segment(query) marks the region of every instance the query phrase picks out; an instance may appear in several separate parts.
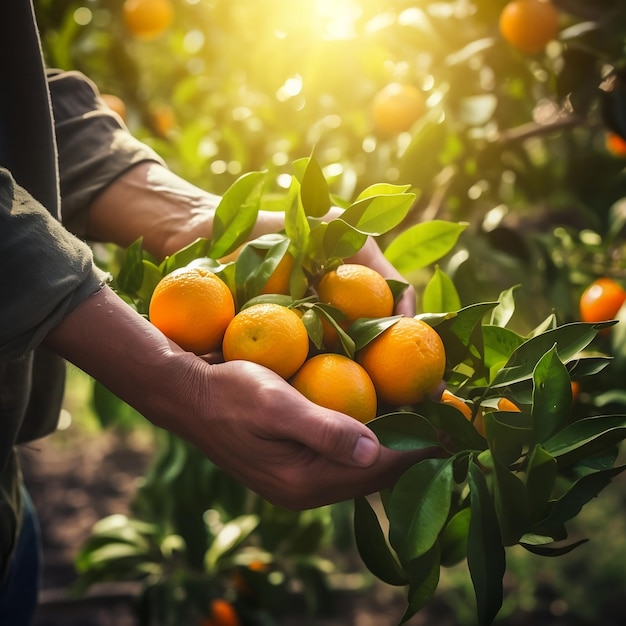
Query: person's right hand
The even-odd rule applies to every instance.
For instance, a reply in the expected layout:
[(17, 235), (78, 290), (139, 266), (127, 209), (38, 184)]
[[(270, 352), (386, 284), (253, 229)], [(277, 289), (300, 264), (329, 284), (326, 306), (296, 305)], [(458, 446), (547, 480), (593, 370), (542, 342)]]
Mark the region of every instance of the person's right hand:
[(152, 325), (124, 303), (113, 291), (106, 287), (85, 301), (47, 335), (46, 345), (94, 377), (156, 425), (177, 434), (200, 449), (211, 461), (274, 504), (296, 509), (311, 508), (371, 493), (392, 485), (398, 476), (421, 458), (441, 454), (439, 449), (400, 453), (382, 447), (370, 429), (348, 416), (315, 405), (270, 370), (249, 362), (237, 361), (213, 365), (173, 344)]
[(266, 368), (244, 361), (234, 361), (226, 364), (200, 366), (189, 393), (207, 398), (204, 411), (180, 424), (179, 434), (202, 450), (213, 462), (274, 504), (299, 509), (314, 507), (372, 493), (392, 485), (401, 473), (421, 458), (439, 453), (432, 449), (425, 452), (398, 453), (381, 446), (369, 428), (352, 418), (312, 403), (281, 378)]

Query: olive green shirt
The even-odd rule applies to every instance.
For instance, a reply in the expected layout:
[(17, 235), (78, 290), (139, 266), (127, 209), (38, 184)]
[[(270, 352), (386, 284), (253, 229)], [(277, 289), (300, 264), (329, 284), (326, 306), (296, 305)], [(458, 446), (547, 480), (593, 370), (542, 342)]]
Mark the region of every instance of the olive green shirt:
[(94, 265), (91, 250), (84, 241), (89, 203), (113, 180), (138, 162), (161, 159), (149, 148), (132, 137), (120, 119), (105, 107), (94, 84), (78, 72), (45, 71), (31, 0), (1, 0), (0, 5), (0, 437), (0, 582), (7, 567), (21, 519), (20, 479), (16, 445), (47, 435), (55, 428), (63, 395), (64, 362), (39, 346), (48, 332), (90, 295), (100, 289), (108, 277)]

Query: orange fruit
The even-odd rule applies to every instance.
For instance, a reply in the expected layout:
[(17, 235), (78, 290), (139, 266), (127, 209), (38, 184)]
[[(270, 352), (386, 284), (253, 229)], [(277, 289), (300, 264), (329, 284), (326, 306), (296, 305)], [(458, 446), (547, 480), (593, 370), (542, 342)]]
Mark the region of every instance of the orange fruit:
[(502, 37), (513, 47), (526, 54), (534, 54), (543, 50), (548, 43), (557, 36), (559, 28), (559, 12), (549, 0), (513, 0), (505, 6), (500, 15), (499, 27)]
[(169, 105), (160, 105), (154, 107), (151, 113), (152, 126), (157, 134), (162, 137), (167, 137), (175, 126), (176, 122), (176, 116), (174, 111)]
[(306, 361), (290, 381), (293, 386), (311, 401), (321, 406), (344, 413), (364, 423), (370, 421), (376, 416), (377, 400), (375, 388), (365, 369), (355, 361), (344, 355), (329, 353), (315, 355)]
[(174, 6), (172, 0), (124, 0), (122, 7), (124, 23), (129, 32), (137, 38), (146, 40), (153, 39), (161, 35), (171, 26), (174, 16)]
[(394, 82), (388, 84), (378, 91), (374, 97), (372, 105), (372, 115), (375, 128), (381, 135), (394, 135), (408, 131), (425, 112), (426, 108), (424, 93), (412, 85)]
[(626, 140), (616, 133), (612, 132), (608, 132), (605, 136), (605, 144), (607, 151), (615, 156), (622, 157), (626, 157)]
[(571, 384), (572, 396), (572, 400), (575, 401), (577, 400), (580, 394), (580, 383), (576, 381), (572, 381)]
[(426, 395), (437, 389), (444, 375), (446, 363), (445, 347), (437, 332), (424, 321), (404, 316), (357, 352), (357, 360), (365, 369), (371, 377), (379, 398), (390, 405), (410, 405), (421, 401)]
[(289, 295), (290, 292), (289, 287), (291, 274), (295, 260), (291, 253), (286, 252), (272, 273), (261, 291), (261, 294), (278, 294)]
[(464, 416), (468, 420), (472, 420), (472, 412), (471, 408), (467, 405), (463, 399), (455, 395), (445, 388), (441, 396), (441, 402), (451, 405), (458, 409)]
[(350, 322), (362, 318), (377, 318), (390, 316), (393, 312), (394, 302), (393, 294), (385, 279), (376, 271), (366, 266), (358, 264), (344, 264), (323, 274), (316, 287), (316, 291), (320, 302), (334, 306), (342, 312)]
[(497, 405), (498, 410), (502, 411), (513, 412), (520, 412), (520, 408), (514, 403), (508, 399), (503, 397), (498, 400)]
[[(344, 264), (323, 274), (316, 287), (318, 298), (321, 303), (329, 304), (340, 310), (347, 317), (338, 324), (346, 330), (355, 319), (386, 317), (392, 315), (394, 304), (393, 294), (385, 279), (376, 271), (366, 266), (358, 264)], [(338, 338), (336, 330), (326, 319), (322, 317), (323, 343), (326, 348), (330, 350), (337, 344)]]
[(104, 93), (99, 96), (111, 110), (119, 115), (121, 119), (125, 122), (127, 121), (127, 109), (125, 104), (123, 100), (119, 97), (113, 94)]
[(154, 289), (149, 306), (149, 319), (161, 332), (184, 349), (199, 354), (204, 354), (219, 348), (224, 334), (235, 313), (234, 299), (228, 287), (216, 274), (205, 268), (195, 267), (185, 268), (177, 269), (163, 277)]
[(211, 601), (209, 609), (209, 616), (202, 621), (202, 626), (240, 626), (241, 622), (237, 613), (233, 605), (224, 599), (218, 598)]
[(301, 318), (295, 311), (276, 303), (258, 303), (242, 310), (232, 319), (225, 332), (222, 344), (222, 350), (225, 361), (240, 360), (248, 360), (267, 367), (286, 379), (293, 375), (301, 366), (307, 358), (309, 347), (308, 333)]
[(606, 321), (614, 319), (626, 299), (626, 292), (620, 284), (611, 278), (605, 277), (601, 277), (591, 283), (583, 292), (580, 298), (580, 316), (582, 321), (592, 323)]

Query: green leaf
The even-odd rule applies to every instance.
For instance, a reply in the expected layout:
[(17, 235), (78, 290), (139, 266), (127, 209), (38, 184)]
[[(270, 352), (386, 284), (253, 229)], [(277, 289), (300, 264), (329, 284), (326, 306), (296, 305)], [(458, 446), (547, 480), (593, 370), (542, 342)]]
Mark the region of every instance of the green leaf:
[(495, 481), (494, 488), (494, 498), (496, 513), (498, 518), (503, 545), (508, 546), (515, 545), (528, 529), (528, 506), (526, 488), (524, 484), (516, 474), (500, 463), (494, 454)]
[(499, 326), (489, 325), (483, 325), (482, 329), (484, 346), (484, 360), (486, 368), (490, 370), (499, 364), (504, 363), (509, 359), (514, 351), (525, 342), (524, 338), (520, 335), (508, 329)]
[(499, 411), (486, 411), (483, 418), (485, 426), (486, 436), (493, 455), (501, 464), (507, 466), (517, 461), (520, 457), (524, 448), (533, 442), (533, 435), (530, 422), (530, 415), (523, 412), (516, 413)]
[(536, 365), (533, 374), (532, 424), (537, 441), (543, 442), (569, 421), (572, 408), (572, 393), (569, 373), (557, 354), (555, 346), (542, 357)]
[(359, 232), (373, 236), (377, 236), (387, 233), (400, 224), (404, 220), (415, 201), (416, 195), (412, 193), (396, 193), (386, 195), (373, 195), (361, 196), (341, 214), (340, 218)]
[(597, 333), (597, 325), (575, 322), (547, 331), (528, 340), (517, 349), (503, 368), (498, 373), (492, 383), (492, 387), (502, 387), (531, 379), (535, 366), (542, 356), (555, 346), (561, 360), (564, 364), (576, 356), (593, 340)]
[(524, 542), (520, 542), (520, 545), (530, 552), (538, 556), (551, 557), (562, 556), (568, 554), (578, 547), (588, 542), (588, 539), (582, 539), (566, 546), (554, 547), (540, 546), (529, 544)]
[(163, 275), (167, 274), (179, 268), (189, 265), (190, 263), (208, 255), (210, 248), (210, 242), (208, 239), (200, 238), (165, 258), (161, 265), (161, 271)]
[(547, 440), (543, 445), (546, 451), (557, 459), (560, 468), (573, 464), (584, 458), (595, 455), (623, 441), (626, 436), (626, 415), (613, 415), (595, 416), (575, 421)]
[(467, 549), (469, 529), (471, 517), (471, 511), (469, 507), (464, 507), (452, 516), (444, 528), (440, 536), (441, 566), (454, 566), (467, 557)]
[(538, 523), (538, 527), (549, 528), (554, 525), (563, 524), (577, 516), (585, 504), (597, 496), (604, 488), (610, 484), (613, 478), (621, 473), (626, 469), (626, 464), (588, 474), (578, 480), (559, 498), (553, 502), (548, 516)]
[(453, 487), (453, 458), (447, 459), (430, 459), (419, 462), (404, 473), (397, 482), (391, 494), (389, 506), (390, 542), (402, 560), (409, 561), (426, 554), (435, 544), (441, 531), (446, 523), (450, 507)]
[[(446, 351), (447, 366), (450, 370), (469, 358), (473, 359), (473, 363), (479, 373), (482, 366), (484, 348), (483, 344), (482, 323), (483, 317), (498, 304), (494, 303), (480, 303), (465, 307), (453, 315), (445, 317), (435, 326), (444, 343)], [(418, 314), (417, 319), (426, 319), (426, 317)]]
[(597, 374), (606, 368), (609, 364), (611, 360), (611, 357), (605, 356), (592, 356), (580, 355), (580, 357), (569, 361), (567, 367), (568, 370), (572, 379), (576, 379)]
[(301, 178), (301, 186), (300, 190), (302, 205), (307, 216), (316, 217), (324, 217), (329, 211), (331, 206), (329, 188), (326, 180), (317, 160), (312, 155), (308, 160), (303, 174)]
[(428, 420), (417, 414), (406, 412), (398, 412), (383, 415), (372, 420), (367, 425), (376, 435), (382, 445), (393, 450), (403, 451), (418, 450), (424, 449), (439, 445), (438, 434)]
[(242, 515), (227, 522), (221, 529), (210, 546), (205, 555), (205, 567), (209, 572), (213, 572), (220, 560), (242, 542), (246, 540), (259, 524), (259, 517), (255, 515)]
[(408, 579), (386, 540), (377, 515), (365, 497), (355, 499), (354, 522), (355, 542), (361, 558), (366, 566), (376, 577), (390, 585), (400, 586), (408, 584)]
[(556, 483), (557, 473), (557, 463), (555, 458), (544, 450), (540, 445), (535, 445), (529, 455), (526, 483), (529, 509), (529, 522), (535, 522), (544, 516), (548, 502), (551, 496)]
[(256, 222), (266, 176), (266, 172), (249, 172), (240, 177), (224, 193), (216, 210), (214, 217), (210, 256), (214, 258), (219, 258), (232, 252), (246, 240)]
[(474, 588), (477, 604), (478, 626), (489, 626), (494, 620), (502, 605), (503, 595), (503, 587), (502, 582), (506, 567), (505, 551), (500, 534), (500, 530), (492, 499), (488, 489), (485, 477), (479, 467), (473, 461), (470, 465), (468, 478), (470, 491), (471, 518), (468, 539), (468, 565)]
[(289, 239), (283, 235), (277, 234), (269, 234), (258, 238), (246, 244), (241, 251), (235, 264), (236, 303), (238, 310), (251, 299), (259, 295), (268, 280), (288, 250), (290, 245)]
[(461, 301), (455, 286), (450, 277), (437, 266), (434, 274), (427, 283), (422, 294), (422, 309), (431, 313), (458, 311), (461, 307)]
[(436, 543), (428, 552), (407, 564), (406, 568), (409, 574), (410, 581), (408, 595), (408, 607), (399, 624), (403, 624), (416, 614), (424, 607), (434, 594), (438, 585), (440, 576), (440, 553), (438, 545)]
[(329, 325), (333, 327), (338, 336), (341, 347), (344, 353), (351, 358), (354, 358), (355, 352), (355, 346), (354, 341), (351, 336), (347, 334), (340, 323), (345, 320), (345, 315), (340, 311), (331, 305), (324, 304), (318, 302), (313, 305), (312, 309), (319, 318), (325, 320)]
[(436, 430), (445, 433), (445, 437), (443, 441), (446, 447), (451, 449), (474, 450), (483, 450), (487, 445), (485, 440), (479, 433), (471, 422), (456, 408), (448, 404), (440, 402), (425, 400), (422, 404), (423, 411), (426, 418)]
[(126, 571), (134, 565), (139, 566), (143, 560), (145, 560), (148, 553), (147, 548), (139, 545), (122, 542), (111, 542), (100, 546), (88, 552), (81, 553), (80, 557), (76, 561), (76, 566), (79, 571), (83, 572), (94, 568), (105, 567), (117, 567)]
[(143, 259), (142, 263), (143, 273), (140, 286), (136, 293), (140, 303), (139, 312), (144, 313), (148, 313), (150, 300), (156, 286), (163, 276), (161, 270), (152, 262), (148, 259)]
[(125, 251), (122, 263), (116, 278), (116, 288), (125, 293), (131, 296), (136, 296), (141, 286), (143, 278), (143, 261), (144, 255), (142, 247), (142, 239), (140, 238), (132, 243)]
[(397, 185), (389, 183), (374, 183), (359, 193), (355, 201), (355, 204), (363, 200), (377, 196), (399, 194), (403, 194), (408, 191), (411, 187), (410, 185)]
[(439, 220), (430, 220), (432, 221), (419, 223), (403, 231), (394, 238), (384, 252), (385, 256), (396, 268), (401, 274), (407, 274), (436, 262), (450, 252), (456, 244), (460, 235), (467, 227), (467, 223), (456, 223)]
[(311, 228), (300, 199), (299, 191), (300, 185), (296, 179), (292, 177), (292, 183), (289, 193), (291, 201), (285, 213), (285, 232), (292, 244), (295, 250), (306, 252), (307, 255), (315, 259), (323, 259), (323, 252), (320, 239), (317, 246), (310, 241)]
[(355, 343), (355, 349), (358, 351), (395, 323), (402, 318), (402, 314), (383, 318), (362, 318), (352, 323), (348, 329), (348, 333), (353, 339)]
[(367, 239), (367, 235), (360, 232), (343, 220), (338, 218), (333, 220), (328, 223), (324, 231), (322, 239), (322, 247), (324, 255), (326, 259), (344, 259), (352, 256), (362, 248)]
[(498, 305), (492, 312), (490, 324), (501, 327), (505, 327), (511, 319), (515, 311), (514, 293), (519, 288), (519, 284), (501, 293), (498, 299)]

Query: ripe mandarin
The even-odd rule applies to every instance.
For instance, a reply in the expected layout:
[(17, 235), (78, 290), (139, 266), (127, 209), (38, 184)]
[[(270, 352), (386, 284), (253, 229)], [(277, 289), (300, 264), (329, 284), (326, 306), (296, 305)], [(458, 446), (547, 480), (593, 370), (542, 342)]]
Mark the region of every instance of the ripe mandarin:
[(425, 98), (422, 92), (416, 86), (394, 82), (388, 84), (375, 94), (372, 104), (372, 115), (376, 130), (383, 135), (391, 136), (403, 132), (409, 131), (413, 125), (424, 113), (426, 109)]
[(158, 37), (170, 27), (173, 21), (174, 15), (174, 6), (172, 0), (124, 0), (122, 7), (122, 13), (124, 22), (126, 27), (131, 34), (139, 39), (149, 40)]
[(204, 354), (219, 348), (225, 331), (235, 314), (234, 299), (226, 284), (215, 274), (206, 268), (196, 267), (185, 267), (173, 271), (162, 278), (154, 289), (149, 306), (149, 320), (165, 335), (184, 349), (199, 354)]
[(415, 318), (403, 317), (388, 328), (357, 352), (357, 360), (369, 374), (375, 386), (379, 399), (393, 406), (410, 405), (421, 401), (426, 395), (437, 389), (444, 375), (446, 362), (445, 347), (437, 332), (425, 322)]
[(308, 354), (309, 346), (308, 333), (300, 316), (293, 310), (275, 303), (258, 303), (243, 309), (232, 319), (225, 332), (222, 344), (222, 350), (225, 361), (240, 360), (248, 360), (267, 367), (286, 379), (293, 375), (303, 364)]
[(202, 620), (202, 626), (240, 626), (241, 622), (239, 617), (233, 605), (225, 599), (221, 598), (217, 598), (212, 600), (209, 606), (209, 616)]
[(626, 292), (620, 284), (611, 278), (605, 277), (601, 277), (592, 282), (583, 292), (580, 299), (580, 316), (582, 321), (592, 323), (606, 321), (614, 319), (626, 299)]
[(350, 322), (360, 318), (373, 318), (390, 316), (393, 312), (394, 302), (393, 294), (385, 279), (375, 270), (360, 264), (344, 264), (325, 273), (318, 282), (316, 289), (320, 302), (334, 306), (342, 312)]
[(499, 28), (504, 39), (513, 47), (526, 54), (534, 54), (543, 50), (548, 43), (556, 37), (559, 29), (559, 12), (549, 0), (513, 0), (505, 6), (500, 15)]
[(317, 354), (306, 361), (290, 381), (293, 386), (311, 401), (324, 407), (344, 413), (364, 423), (373, 419), (376, 415), (377, 401), (375, 388), (365, 369), (355, 361), (346, 356), (332, 353)]

